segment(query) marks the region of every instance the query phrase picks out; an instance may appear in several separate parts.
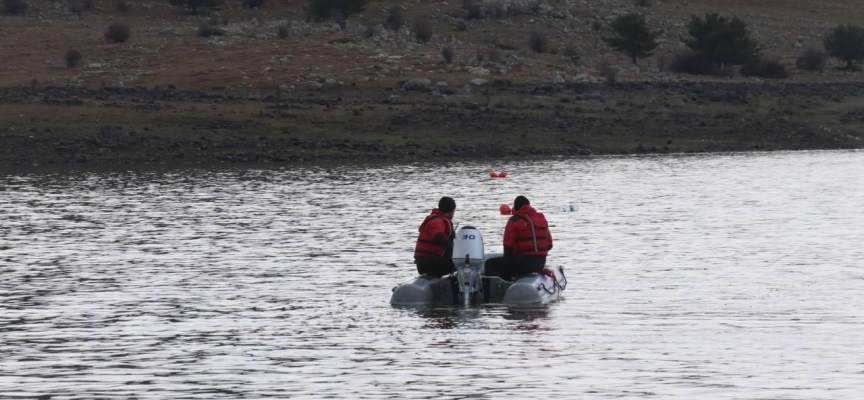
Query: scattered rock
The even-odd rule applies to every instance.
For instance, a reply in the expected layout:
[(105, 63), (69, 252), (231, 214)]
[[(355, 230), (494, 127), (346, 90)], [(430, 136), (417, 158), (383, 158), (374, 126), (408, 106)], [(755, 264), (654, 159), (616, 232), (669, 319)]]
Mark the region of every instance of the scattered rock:
[(428, 88), (431, 84), (431, 80), (427, 78), (414, 78), (402, 84), (402, 88), (405, 90), (423, 91), (428, 90)]

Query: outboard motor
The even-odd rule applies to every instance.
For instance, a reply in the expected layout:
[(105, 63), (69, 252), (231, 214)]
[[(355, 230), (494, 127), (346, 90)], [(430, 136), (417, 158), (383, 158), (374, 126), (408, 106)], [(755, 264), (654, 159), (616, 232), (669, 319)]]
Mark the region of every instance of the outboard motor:
[(453, 263), (457, 270), (459, 289), (465, 306), (469, 306), (472, 298), (479, 298), (482, 291), (482, 280), (485, 257), (484, 244), (480, 231), (472, 226), (465, 226), (458, 229), (455, 236), (453, 251)]

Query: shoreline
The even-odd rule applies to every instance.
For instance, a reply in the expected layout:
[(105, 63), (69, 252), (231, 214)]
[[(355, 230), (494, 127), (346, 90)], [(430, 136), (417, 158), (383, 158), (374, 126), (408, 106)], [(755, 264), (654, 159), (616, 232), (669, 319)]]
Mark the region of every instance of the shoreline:
[(611, 84), (518, 85), (505, 80), (481, 87), (380, 87), (370, 88), (340, 87), (299, 90), (287, 93), (262, 92), (242, 97), (219, 91), (189, 91), (125, 88), (0, 87), (0, 166), (44, 166), (233, 163), (268, 163), (446, 162), (469, 159), (485, 160), (625, 154), (657, 154), (789, 150), (823, 150), (864, 148), (864, 83), (630, 82)]

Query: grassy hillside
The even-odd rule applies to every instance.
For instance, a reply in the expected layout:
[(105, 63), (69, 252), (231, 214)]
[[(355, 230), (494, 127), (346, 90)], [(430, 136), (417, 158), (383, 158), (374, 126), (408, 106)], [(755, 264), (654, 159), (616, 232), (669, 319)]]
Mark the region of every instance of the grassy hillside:
[[(680, 39), (686, 37), (686, 24), (691, 15), (714, 11), (744, 19), (767, 57), (778, 57), (792, 69), (792, 81), (862, 80), (862, 75), (831, 69), (824, 73), (795, 72), (794, 59), (808, 48), (821, 48), (825, 32), (841, 23), (864, 23), (864, 9), (857, 0), (802, 1), (773, 1), (647, 0), (648, 7), (636, 6), (642, 1), (624, 0), (501, 1), (489, 0), (475, 3), (486, 19), (466, 19), (469, 11), (461, 1), (371, 1), (365, 13), (349, 17), (344, 31), (331, 22), (306, 23), (303, 1), (268, 1), (261, 10), (242, 10), (240, 0), (228, 0), (215, 15), (195, 16), (164, 1), (128, 1), (129, 12), (119, 12), (114, 0), (93, 0), (93, 9), (76, 15), (77, 0), (29, 0), (29, 10), (24, 16), (0, 16), (0, 52), (5, 56), (0, 69), (0, 86), (23, 85), (109, 87), (154, 86), (201, 90), (217, 87), (236, 91), (299, 87), (321, 84), (391, 87), (414, 76), (461, 86), (486, 73), (472, 68), (486, 64), (490, 74), (519, 83), (551, 83), (557, 75), (566, 80), (583, 73), (598, 77), (597, 68), (600, 63), (619, 67), (619, 80), (706, 79), (663, 72), (673, 54), (685, 48)], [(664, 29), (659, 49), (639, 67), (632, 66), (624, 55), (612, 51), (600, 38), (612, 35), (608, 23), (618, 15), (633, 11), (644, 14), (653, 29)], [(108, 26), (116, 21), (131, 27), (131, 38), (127, 43), (111, 44), (103, 38)], [(430, 21), (433, 35), (429, 42), (421, 45), (409, 31), (416, 20)], [(398, 7), (405, 26), (395, 31), (374, 27), (385, 22), (391, 8)], [(549, 53), (538, 54), (528, 48), (529, 35), (535, 32), (547, 35)], [(200, 24), (217, 20), (222, 36), (199, 37)], [(73, 48), (84, 56), (79, 68), (65, 68), (65, 54)], [(448, 46), (455, 51), (452, 64), (442, 64), (441, 49)], [(286, 26), (289, 37), (283, 40), (278, 37), (278, 27)]]
[[(247, 10), (234, 0), (207, 16), (195, 15), (166, 1), (126, 1), (129, 11), (118, 11), (115, 1), (93, 0), (91, 9), (82, 12), (84, 0), (31, 1), (24, 16), (0, 16), (0, 164), (38, 164), (236, 161), (405, 160), (449, 158), (804, 149), (864, 148), (864, 73), (838, 69), (843, 63), (833, 59), (823, 72), (797, 71), (794, 60), (808, 48), (821, 49), (824, 35), (839, 23), (864, 23), (864, 10), (852, 0), (810, 2), (677, 0), (644, 2), (599, 0), (450, 2), (442, 1), (371, 1), (365, 13), (349, 17), (344, 29), (332, 21), (308, 22), (301, 1), (268, 1), (261, 10)], [(668, 63), (682, 49), (689, 17), (714, 11), (745, 20), (766, 57), (777, 58), (788, 66), (791, 77), (783, 80), (670, 74)], [(656, 54), (633, 65), (626, 55), (614, 52), (602, 39), (612, 34), (609, 24), (616, 16), (635, 11), (645, 15), (652, 30), (664, 29)], [(131, 38), (122, 44), (107, 41), (104, 34), (113, 22), (130, 26)], [(415, 20), (427, 23), (432, 35), (426, 44), (416, 38)], [(383, 26), (394, 8), (405, 22), (396, 30)], [(531, 35), (546, 37), (546, 51), (539, 53), (529, 47)], [(70, 49), (81, 53), (80, 63), (68, 68), (66, 57)], [(200, 36), (201, 25), (220, 31), (221, 35)], [(451, 63), (443, 62), (443, 48), (453, 50)], [(617, 83), (605, 82), (615, 70)]]

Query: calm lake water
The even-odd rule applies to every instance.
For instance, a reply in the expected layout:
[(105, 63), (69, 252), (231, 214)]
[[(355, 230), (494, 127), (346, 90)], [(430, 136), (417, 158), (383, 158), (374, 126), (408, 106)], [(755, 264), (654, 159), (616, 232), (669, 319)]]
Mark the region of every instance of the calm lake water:
[[(861, 399), (864, 384), (864, 151), (572, 159), (524, 162), (320, 167), (282, 166), (55, 172), (37, 169), (0, 173), (0, 398), (111, 399), (280, 398), (456, 398)], [(570, 281), (565, 301), (536, 309), (511, 309), (498, 305), (474, 308), (400, 309), (389, 306), (390, 289), (416, 275), (411, 257), (417, 226), (442, 194), (458, 201), (455, 221), (482, 229), (488, 251), (499, 251), (505, 218), (496, 210), (521, 193), (548, 216), (556, 241), (549, 262), (565, 266)], [(490, 170), (507, 170), (509, 178), (489, 179)], [(551, 212), (570, 203), (579, 207), (577, 212)]]

